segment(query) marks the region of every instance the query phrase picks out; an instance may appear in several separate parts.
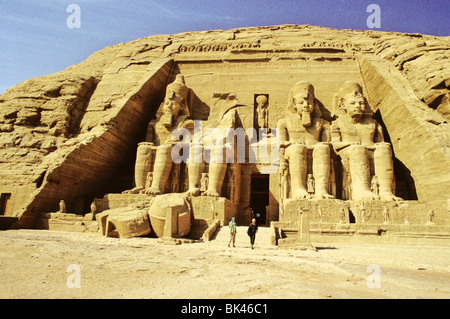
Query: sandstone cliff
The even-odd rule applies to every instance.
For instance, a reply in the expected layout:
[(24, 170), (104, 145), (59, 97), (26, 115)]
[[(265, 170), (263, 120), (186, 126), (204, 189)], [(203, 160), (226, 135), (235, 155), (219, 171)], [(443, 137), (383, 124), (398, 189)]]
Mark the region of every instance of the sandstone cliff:
[[(339, 30), (308, 26), (285, 25), (279, 26), (222, 30), (153, 36), (108, 47), (91, 55), (87, 60), (58, 73), (27, 80), (9, 89), (0, 96), (0, 147), (2, 154), (0, 164), (0, 193), (12, 194), (6, 215), (21, 217), (18, 227), (32, 227), (34, 215), (44, 211), (57, 211), (59, 199), (65, 199), (69, 210), (83, 214), (93, 198), (110, 192), (123, 190), (129, 182), (127, 173), (132, 172), (136, 146), (145, 136), (146, 125), (154, 116), (164, 96), (165, 87), (180, 70), (180, 65), (187, 63), (200, 65), (204, 63), (302, 61), (327, 68), (328, 64), (350, 61), (357, 64), (372, 109), (381, 116), (392, 143), (395, 155), (408, 169), (414, 181), (418, 199), (425, 201), (438, 212), (447, 215), (447, 199), (450, 195), (450, 106), (449, 97), (450, 75), (449, 71), (450, 38), (421, 35), (367, 31)], [(198, 107), (198, 118), (204, 118), (209, 108)], [(198, 99), (207, 105), (200, 89)], [(204, 83), (203, 89), (208, 92), (208, 83)], [(273, 86), (277, 85), (277, 78), (273, 78)], [(441, 220), (448, 223), (448, 217)]]

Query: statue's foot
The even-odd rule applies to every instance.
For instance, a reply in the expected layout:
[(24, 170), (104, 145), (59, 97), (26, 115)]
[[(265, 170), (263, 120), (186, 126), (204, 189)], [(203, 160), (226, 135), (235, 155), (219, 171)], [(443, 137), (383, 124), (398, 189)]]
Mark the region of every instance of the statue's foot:
[(209, 190), (208, 190), (204, 192), (203, 191), (202, 196), (204, 196), (219, 197), (219, 193), (215, 191)]
[(150, 188), (146, 190), (145, 189), (145, 194), (150, 195), (157, 195), (162, 194), (162, 193), (159, 188), (153, 187)]
[(199, 196), (200, 194), (200, 189), (198, 188), (190, 188), (188, 191), (189, 194), (193, 196)]
[(356, 194), (353, 195), (353, 199), (356, 200), (373, 200), (377, 199), (377, 195), (376, 195), (369, 190), (365, 191), (361, 191)]
[(404, 200), (402, 198), (398, 197), (393, 194), (389, 192), (380, 192), (380, 196), (379, 196), (381, 200), (386, 201), (400, 201)]
[(319, 199), (333, 199), (336, 197), (332, 195), (331, 195), (326, 192), (316, 192), (314, 196), (314, 198)]
[(143, 187), (136, 187), (130, 190), (124, 191), (123, 190), (122, 194), (139, 194), (142, 189), (143, 191)]
[(293, 195), (293, 198), (296, 199), (306, 199), (310, 197), (310, 196), (306, 190), (298, 190), (300, 191), (296, 191)]

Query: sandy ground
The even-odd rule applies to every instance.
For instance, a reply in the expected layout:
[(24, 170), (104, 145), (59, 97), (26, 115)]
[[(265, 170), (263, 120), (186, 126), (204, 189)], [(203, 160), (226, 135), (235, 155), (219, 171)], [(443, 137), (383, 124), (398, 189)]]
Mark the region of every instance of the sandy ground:
[[(0, 232), (0, 298), (120, 298), (209, 299), (250, 298), (254, 299), (305, 298), (450, 298), (450, 247), (429, 246), (425, 247), (391, 245), (317, 244), (318, 250), (279, 250), (268, 244), (266, 229), (257, 234), (255, 249), (251, 250), (244, 227), (239, 227), (236, 248), (227, 248), (228, 233), (226, 229), (222, 229), (213, 241), (177, 245), (169, 244), (153, 238), (116, 239), (90, 234), (36, 230), (9, 230)], [(368, 266), (374, 264), (379, 271), (379, 288), (375, 287), (377, 271), (368, 271)], [(79, 278), (79, 288), (75, 287), (77, 283), (75, 277)]]

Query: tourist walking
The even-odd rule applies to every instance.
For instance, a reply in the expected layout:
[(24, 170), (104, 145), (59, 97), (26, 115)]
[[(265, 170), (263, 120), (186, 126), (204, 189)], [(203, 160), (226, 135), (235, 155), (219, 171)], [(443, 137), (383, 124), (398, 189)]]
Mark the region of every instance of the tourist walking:
[(237, 231), (236, 226), (235, 218), (233, 217), (229, 224), (230, 238), (230, 240), (228, 244), (228, 247), (230, 247), (230, 243), (232, 243), (234, 248), (235, 246), (235, 240)]
[(250, 238), (251, 249), (253, 249), (254, 244), (257, 231), (258, 231), (258, 227), (256, 224), (256, 219), (252, 219), (252, 223), (250, 224), (247, 232)]

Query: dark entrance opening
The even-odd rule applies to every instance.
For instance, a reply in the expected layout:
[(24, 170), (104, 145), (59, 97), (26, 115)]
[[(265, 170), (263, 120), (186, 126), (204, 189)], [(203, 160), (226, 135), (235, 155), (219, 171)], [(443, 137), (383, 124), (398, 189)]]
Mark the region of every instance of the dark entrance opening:
[(356, 222), (355, 217), (352, 211), (350, 209), (349, 212), (349, 223), (354, 223)]
[(252, 208), (252, 218), (256, 218), (258, 225), (264, 225), (267, 223), (266, 208), (269, 204), (269, 174), (257, 174), (251, 176), (251, 182), (250, 205)]
[(2, 193), (0, 197), (0, 215), (5, 215), (8, 209), (8, 205), (10, 201), (11, 195), (11, 193)]

